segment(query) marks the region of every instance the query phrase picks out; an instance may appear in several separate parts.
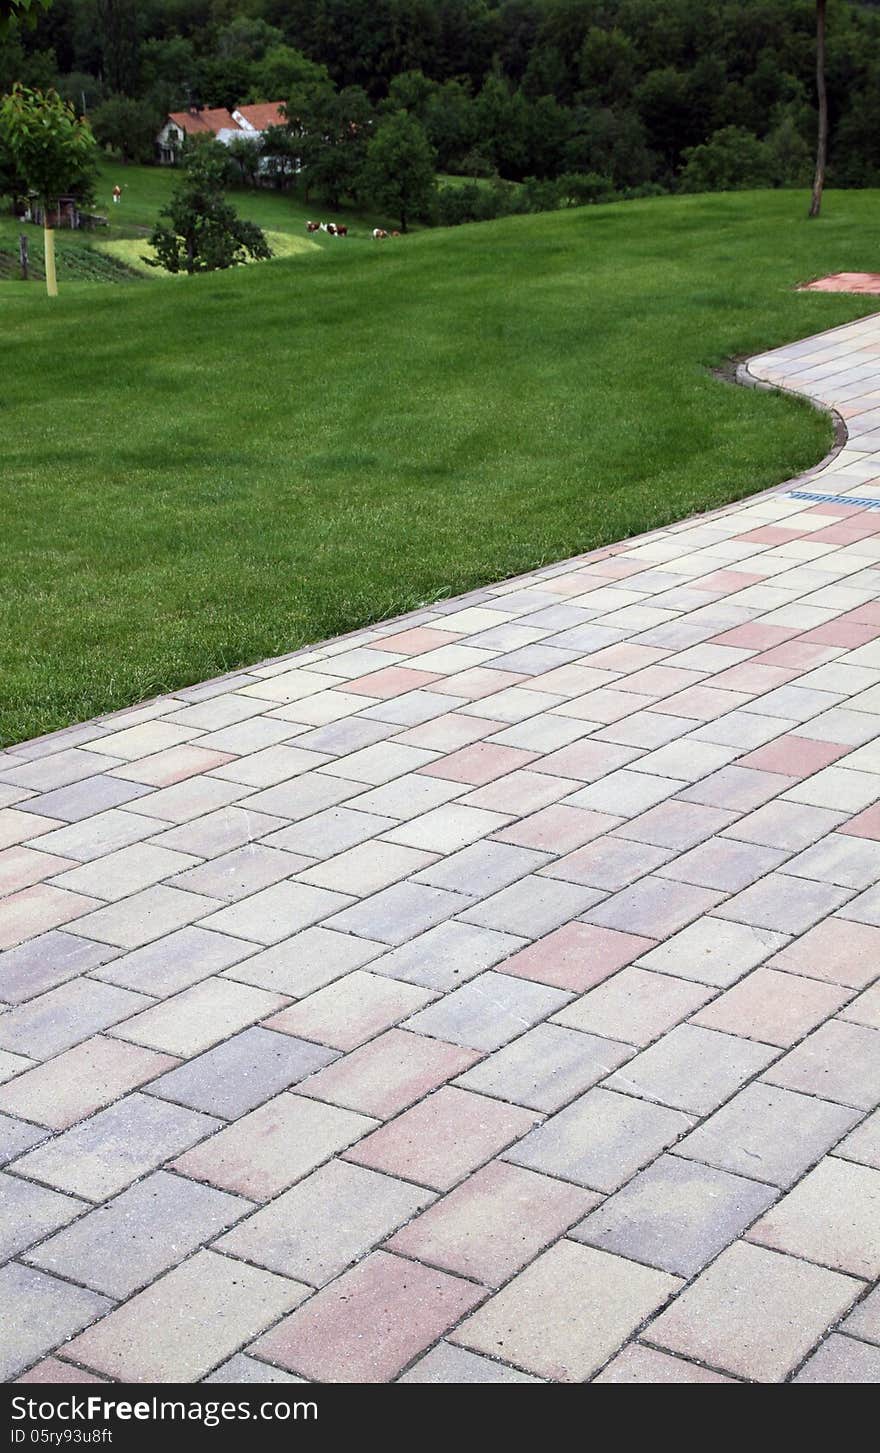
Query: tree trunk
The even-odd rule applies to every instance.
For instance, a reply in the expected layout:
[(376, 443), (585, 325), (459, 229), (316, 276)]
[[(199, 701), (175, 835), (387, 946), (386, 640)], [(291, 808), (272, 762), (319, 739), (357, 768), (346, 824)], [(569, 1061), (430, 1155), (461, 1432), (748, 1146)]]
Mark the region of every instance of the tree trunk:
[(826, 0), (816, 0), (816, 76), (818, 107), (818, 126), (816, 166), (810, 206), (808, 214), (810, 218), (818, 217), (820, 213), (825, 179), (828, 133), (828, 111), (825, 69), (826, 37)]
[[(48, 297), (56, 297), (58, 293), (55, 262), (54, 230), (44, 224), (44, 251), (46, 284)], [(45, 203), (46, 209), (44, 213), (44, 219), (48, 211), (48, 203)]]
[(29, 269), (29, 255), (28, 238), (26, 234), (19, 234), (19, 255), (21, 271), (21, 276), (23, 281), (28, 281)]

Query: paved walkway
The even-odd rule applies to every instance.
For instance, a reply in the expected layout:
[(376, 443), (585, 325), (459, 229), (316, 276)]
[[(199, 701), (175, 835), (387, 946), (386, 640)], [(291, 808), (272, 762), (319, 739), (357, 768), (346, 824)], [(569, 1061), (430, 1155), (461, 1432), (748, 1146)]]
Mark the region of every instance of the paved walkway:
[(880, 1379), (880, 1180), (880, 738), (880, 314), (753, 361), (753, 373), (834, 404), (849, 423), (850, 441), (823, 471), (773, 494), (571, 561), (0, 755), (0, 999), (0, 1108), (8, 1170), (4, 1176), (2, 1375), (32, 1381), (343, 1381), (856, 1382)]

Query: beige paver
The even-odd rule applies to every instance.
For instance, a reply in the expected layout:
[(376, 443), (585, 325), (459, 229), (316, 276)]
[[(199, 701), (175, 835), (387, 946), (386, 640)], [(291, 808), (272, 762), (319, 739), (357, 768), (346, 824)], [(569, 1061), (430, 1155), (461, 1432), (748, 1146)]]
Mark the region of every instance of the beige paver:
[(308, 1295), (306, 1287), (207, 1250), (200, 1252), (150, 1285), (68, 1344), (67, 1351), (73, 1359), (110, 1377), (133, 1382), (193, 1382)]
[(526, 1371), (561, 1381), (582, 1381), (596, 1371), (641, 1322), (665, 1302), (681, 1283), (677, 1278), (564, 1239), (542, 1255), (451, 1334), (450, 1340), (484, 1353), (501, 1355)]
[(668, 1350), (701, 1361), (717, 1369), (762, 1382), (779, 1382), (796, 1366), (829, 1326), (854, 1302), (864, 1285), (855, 1279), (739, 1240), (732, 1245), (664, 1312), (646, 1328), (645, 1339)]

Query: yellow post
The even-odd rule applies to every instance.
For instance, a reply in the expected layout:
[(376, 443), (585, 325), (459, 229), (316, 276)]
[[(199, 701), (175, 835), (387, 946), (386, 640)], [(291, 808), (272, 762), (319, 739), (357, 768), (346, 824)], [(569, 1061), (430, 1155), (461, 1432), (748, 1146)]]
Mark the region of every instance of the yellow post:
[(56, 277), (54, 235), (54, 229), (44, 225), (44, 247), (46, 283), (48, 296), (53, 297), (58, 296), (58, 290)]

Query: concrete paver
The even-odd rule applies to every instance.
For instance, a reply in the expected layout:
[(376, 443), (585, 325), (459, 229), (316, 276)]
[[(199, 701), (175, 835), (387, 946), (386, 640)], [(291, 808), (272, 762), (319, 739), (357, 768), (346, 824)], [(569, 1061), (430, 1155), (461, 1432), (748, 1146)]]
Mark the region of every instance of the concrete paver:
[(0, 754), (0, 1147), (3, 1213), (1, 1373), (20, 1381), (825, 1382), (877, 1381), (880, 1157), (880, 313), (750, 361), (751, 376), (841, 409), (849, 437), (819, 471), (737, 504), (479, 590)]

